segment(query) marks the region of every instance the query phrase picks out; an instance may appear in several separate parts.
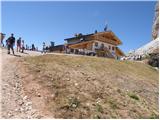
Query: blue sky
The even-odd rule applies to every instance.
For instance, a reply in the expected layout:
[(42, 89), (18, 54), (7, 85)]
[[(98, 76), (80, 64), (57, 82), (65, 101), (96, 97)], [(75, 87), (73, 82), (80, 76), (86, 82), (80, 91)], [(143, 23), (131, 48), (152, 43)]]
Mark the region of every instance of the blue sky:
[(64, 39), (72, 37), (76, 33), (81, 33), (83, 34), (92, 33), (96, 30), (100, 32), (104, 30), (105, 22), (107, 21), (109, 29), (113, 31), (121, 40), (124, 43), (119, 47), (125, 52), (135, 49), (145, 44), (151, 40), (151, 34), (154, 14), (154, 10), (156, 2), (155, 1), (139, 2), (141, 1), (127, 2), (110, 2), (108, 1), (94, 2), (63, 2), (50, 1), (46, 2), (6, 2), (2, 1), (2, 32), (6, 34), (6, 38), (11, 34), (9, 33), (14, 33), (16, 38), (21, 37), (24, 39), (26, 44), (30, 45), (33, 43), (41, 49), (43, 42), (50, 43), (50, 41), (54, 41), (56, 45), (64, 43)]

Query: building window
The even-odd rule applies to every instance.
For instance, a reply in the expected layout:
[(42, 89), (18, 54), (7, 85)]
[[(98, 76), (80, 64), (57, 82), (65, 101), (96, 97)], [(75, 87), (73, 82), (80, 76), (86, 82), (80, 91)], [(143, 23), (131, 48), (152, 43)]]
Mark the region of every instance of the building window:
[(113, 52), (114, 51), (114, 47), (112, 47)]
[(98, 47), (98, 42), (95, 42), (95, 47)]

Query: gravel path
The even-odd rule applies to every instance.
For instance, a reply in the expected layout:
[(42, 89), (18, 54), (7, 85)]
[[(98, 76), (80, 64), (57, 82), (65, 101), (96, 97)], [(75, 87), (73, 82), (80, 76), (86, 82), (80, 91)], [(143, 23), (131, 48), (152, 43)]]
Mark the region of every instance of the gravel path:
[(26, 54), (16, 53), (16, 56), (5, 54), (8, 52), (4, 49), (0, 48), (0, 52), (1, 58), (2, 58), (0, 62), (1, 70), (1, 76), (0, 74), (1, 82), (1, 93), (0, 91), (1, 99), (1, 105), (0, 114), (1, 118), (20, 118), (22, 119), (27, 118), (25, 119), (34, 118), (39, 118), (40, 114), (39, 116), (37, 109), (36, 111), (32, 106), (32, 103), (30, 99), (26, 96), (24, 92), (21, 78), (19, 68), (21, 63), (21, 59), (23, 56), (34, 55), (39, 55), (35, 53), (33, 54), (31, 54), (31, 52)]

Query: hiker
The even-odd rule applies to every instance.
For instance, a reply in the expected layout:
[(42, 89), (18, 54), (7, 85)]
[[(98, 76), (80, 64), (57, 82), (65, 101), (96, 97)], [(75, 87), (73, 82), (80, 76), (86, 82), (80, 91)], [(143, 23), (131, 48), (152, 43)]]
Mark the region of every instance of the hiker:
[(3, 38), (4, 40), (5, 34), (1, 33), (0, 34), (1, 43), (0, 43), (2, 47), (4, 47)]
[(6, 41), (6, 46), (8, 49), (8, 38)]
[(45, 42), (43, 42), (43, 49), (42, 53), (46, 53), (46, 49)]
[(14, 49), (13, 49), (15, 42), (15, 38), (13, 32), (11, 35), (11, 37), (10, 37), (6, 40), (8, 49), (8, 54), (10, 54), (10, 48), (12, 50), (13, 56), (14, 54)]
[(32, 46), (32, 51), (35, 51), (35, 47), (33, 43)]
[(4, 46), (3, 41), (2, 39), (0, 44), (3, 48)]
[(26, 48), (24, 49), (28, 50), (28, 45), (26, 43)]
[(24, 45), (24, 40), (22, 40), (21, 47), (21, 52), (23, 53), (25, 48)]
[(19, 39), (17, 41), (17, 52), (20, 52), (21, 46), (21, 37), (19, 37)]

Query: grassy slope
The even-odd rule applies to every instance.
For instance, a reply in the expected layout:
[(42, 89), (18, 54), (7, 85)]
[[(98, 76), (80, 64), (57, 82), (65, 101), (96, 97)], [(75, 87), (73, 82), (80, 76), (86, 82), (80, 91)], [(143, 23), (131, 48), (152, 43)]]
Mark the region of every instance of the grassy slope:
[(47, 98), (49, 99), (46, 105), (50, 111), (54, 113), (56, 118), (158, 118), (158, 72), (149, 66), (141, 63), (136, 62), (122, 61), (118, 61), (110, 59), (103, 58), (89, 57), (82, 57), (50, 55), (44, 55), (46, 56), (29, 57), (24, 60), (29, 63), (29, 68), (37, 81), (38, 84), (49, 90), (51, 94), (55, 98)]

